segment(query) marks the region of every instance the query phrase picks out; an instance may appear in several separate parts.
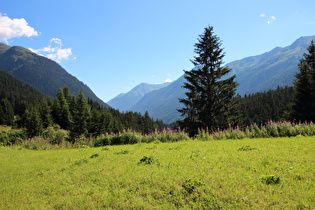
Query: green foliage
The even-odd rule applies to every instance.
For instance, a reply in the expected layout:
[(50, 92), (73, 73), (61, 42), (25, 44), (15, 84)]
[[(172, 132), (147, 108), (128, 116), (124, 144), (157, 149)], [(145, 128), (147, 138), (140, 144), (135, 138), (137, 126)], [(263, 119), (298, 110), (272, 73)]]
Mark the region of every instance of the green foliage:
[(72, 139), (74, 139), (81, 135), (87, 135), (88, 133), (88, 121), (90, 117), (90, 107), (89, 107), (86, 99), (82, 91), (80, 91), (76, 104), (75, 110), (74, 111), (73, 120), (70, 131), (70, 135)]
[(261, 175), (260, 181), (263, 183), (268, 185), (273, 184), (279, 184), (280, 182), (280, 177), (276, 175), (263, 175), (262, 177)]
[(152, 157), (153, 156), (146, 157), (148, 156), (144, 156), (144, 157), (140, 159), (138, 163), (141, 164), (149, 165), (154, 164), (160, 165), (158, 164), (160, 164), (158, 160), (157, 159)]
[(42, 132), (42, 123), (41, 119), (40, 114), (37, 107), (33, 107), (31, 111), (30, 112), (26, 112), (26, 132), (29, 138), (30, 137), (37, 136), (41, 134)]
[(279, 87), (275, 90), (271, 90), (259, 93), (244, 95), (240, 100), (239, 108), (241, 116), (240, 121), (238, 125), (242, 128), (255, 123), (260, 124), (267, 124), (269, 120), (276, 121), (281, 121), (284, 119), (289, 119), (290, 104), (293, 98), (293, 87)]
[(198, 179), (194, 180), (196, 179), (191, 180), (193, 179), (186, 179), (182, 185), (183, 188), (190, 194), (192, 194), (196, 189), (197, 188), (205, 185), (205, 184), (202, 180)]

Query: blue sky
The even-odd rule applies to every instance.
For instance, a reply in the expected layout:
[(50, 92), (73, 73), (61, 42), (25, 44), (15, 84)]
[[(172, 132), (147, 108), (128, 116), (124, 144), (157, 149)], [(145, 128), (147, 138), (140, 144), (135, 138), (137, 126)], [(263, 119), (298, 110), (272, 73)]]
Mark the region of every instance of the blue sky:
[(106, 102), (120, 93), (127, 92), (132, 88), (142, 82), (154, 84), (170, 80), (174, 81), (182, 75), (184, 69), (189, 70), (193, 67), (190, 61), (195, 55), (193, 51), (198, 37), (208, 25), (214, 26), (214, 33), (220, 37), (226, 55), (224, 59), (226, 63), (246, 57), (261, 54), (274, 48), (288, 46), (299, 37), (315, 35), (315, 0), (271, 0), (224, 0), (220, 1), (204, 0), (93, 0), (86, 1), (80, 0), (1, 0), (0, 5), (0, 41), (12, 46), (16, 45), (31, 49), (37, 53), (55, 60), (70, 73), (89, 86), (100, 98)]

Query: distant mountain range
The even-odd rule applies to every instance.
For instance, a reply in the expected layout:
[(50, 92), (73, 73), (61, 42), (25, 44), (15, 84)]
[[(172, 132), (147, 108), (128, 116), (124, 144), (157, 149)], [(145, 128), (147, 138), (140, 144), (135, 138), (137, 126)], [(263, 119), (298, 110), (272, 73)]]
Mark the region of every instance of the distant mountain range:
[[(292, 86), (295, 74), (298, 70), (298, 64), (304, 53), (306, 53), (312, 39), (315, 40), (315, 36), (300, 37), (292, 45), (283, 48), (277, 47), (270, 51), (260, 55), (248, 57), (243, 59), (231, 62), (226, 65), (232, 68), (232, 74), (236, 74), (236, 81), (240, 84), (237, 88), (237, 93), (241, 95), (266, 91), (270, 89), (276, 89), (277, 87)], [(152, 118), (162, 120), (166, 123), (170, 123), (174, 122), (180, 118), (180, 114), (176, 110), (183, 107), (179, 102), (178, 98), (185, 98), (186, 89), (182, 88), (183, 84), (185, 80), (183, 75), (166, 87), (157, 90), (151, 91), (146, 94), (135, 104), (130, 109), (130, 111), (141, 112), (143, 115), (147, 110)], [(121, 105), (127, 102), (120, 100)], [(129, 98), (130, 101), (133, 100)]]
[(96, 96), (89, 87), (75, 77), (70, 74), (57, 63), (45, 57), (36, 54), (25, 48), (18, 46), (14, 46), (12, 47), (2, 43), (0, 43), (0, 69), (29, 84), (47, 96), (53, 98), (55, 97), (57, 93), (59, 88), (63, 88), (66, 84), (69, 88), (71, 93), (78, 95), (79, 91), (82, 90), (86, 98), (90, 98), (99, 103), (105, 107), (110, 107)]
[(158, 90), (164, 87), (166, 87), (171, 83), (169, 82), (165, 82), (167, 83), (159, 84), (152, 84), (142, 83), (138, 85), (128, 92), (119, 94), (119, 95), (107, 102), (108, 105), (120, 111), (126, 111), (130, 110), (132, 106), (133, 106), (146, 94), (154, 90)]

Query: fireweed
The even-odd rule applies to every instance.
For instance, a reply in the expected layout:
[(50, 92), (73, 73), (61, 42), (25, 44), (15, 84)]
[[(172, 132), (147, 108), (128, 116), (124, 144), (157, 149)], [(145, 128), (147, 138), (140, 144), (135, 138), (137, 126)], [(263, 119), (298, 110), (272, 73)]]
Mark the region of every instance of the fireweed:
[[(161, 131), (156, 130), (149, 134), (144, 134), (130, 129), (116, 134), (114, 133), (107, 133), (96, 136), (91, 135), (87, 137), (83, 135), (76, 139), (71, 143), (67, 141), (67, 135), (66, 131), (48, 131), (43, 133), (43, 137), (39, 136), (22, 140), (21, 138), (19, 141), (14, 140), (15, 144), (13, 145), (29, 149), (44, 150), (62, 148), (79, 148), (96, 147), (110, 145), (118, 145), (157, 142), (170, 142), (185, 141), (190, 139), (185, 130), (179, 127), (178, 129), (165, 128)], [(277, 122), (270, 121), (265, 125), (259, 126), (256, 124), (248, 126), (244, 129), (239, 128), (238, 126), (234, 128), (229, 125), (228, 129), (222, 130), (219, 128), (214, 131), (207, 129), (200, 128), (197, 135), (193, 139), (206, 141), (211, 140), (237, 139), (252, 138), (284, 137), (291, 137), (299, 135), (307, 136), (311, 136), (315, 135), (315, 126), (313, 122), (307, 123), (292, 123), (287, 121)], [(5, 145), (8, 140), (0, 137), (0, 144)]]

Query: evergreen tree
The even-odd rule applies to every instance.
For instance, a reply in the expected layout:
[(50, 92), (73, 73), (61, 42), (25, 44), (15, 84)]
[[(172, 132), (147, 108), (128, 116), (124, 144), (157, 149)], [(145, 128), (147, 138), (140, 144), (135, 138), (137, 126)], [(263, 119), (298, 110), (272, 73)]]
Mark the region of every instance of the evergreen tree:
[(70, 135), (73, 140), (83, 134), (84, 135), (86, 135), (88, 132), (88, 121), (90, 117), (90, 108), (88, 105), (87, 100), (84, 95), (82, 91), (80, 91), (79, 94), (76, 104), (76, 108), (74, 111), (73, 122), (70, 131)]
[(154, 128), (153, 127), (152, 123), (153, 121), (150, 117), (148, 111), (146, 111), (144, 117), (144, 122), (143, 120), (144, 124), (144, 128), (143, 132), (144, 134), (148, 134), (153, 131)]
[(178, 100), (184, 104), (184, 108), (178, 110), (185, 119), (182, 122), (183, 126), (189, 131), (191, 136), (196, 133), (198, 127), (208, 128), (213, 131), (219, 127), (225, 127), (230, 123), (236, 122), (237, 112), (237, 104), (238, 100), (233, 100), (236, 90), (237, 84), (234, 80), (236, 75), (226, 78), (227, 74), (230, 73), (231, 69), (227, 67), (222, 67), (224, 54), (219, 37), (214, 34), (212, 25), (205, 29), (203, 34), (199, 36), (198, 41), (195, 45), (195, 49), (194, 51), (197, 55), (192, 62), (195, 67), (190, 71), (184, 71), (187, 82), (184, 83), (184, 88), (189, 89), (186, 93), (187, 98)]
[(9, 125), (13, 125), (14, 116), (14, 112), (11, 103), (6, 99), (2, 99), (0, 103), (0, 124)]
[(71, 125), (71, 115), (68, 102), (65, 97), (64, 94), (63, 90), (60, 88), (58, 91), (56, 98), (54, 99), (53, 110), (53, 115), (56, 123), (60, 125), (61, 128), (65, 129), (69, 129)]
[(295, 88), (293, 103), (291, 117), (293, 120), (308, 121), (315, 121), (315, 45), (312, 39), (311, 44), (308, 48), (308, 54), (305, 54), (298, 65), (299, 71), (295, 76), (296, 78), (294, 82)]
[(40, 114), (42, 122), (43, 128), (46, 128), (53, 124), (53, 121), (51, 113), (51, 109), (46, 98), (44, 98), (41, 100), (40, 113)]
[(26, 124), (25, 126), (27, 135), (30, 137), (33, 137), (41, 134), (42, 130), (42, 124), (40, 114), (37, 107), (35, 105), (30, 112), (26, 111)]

